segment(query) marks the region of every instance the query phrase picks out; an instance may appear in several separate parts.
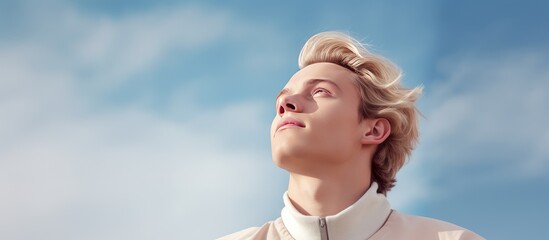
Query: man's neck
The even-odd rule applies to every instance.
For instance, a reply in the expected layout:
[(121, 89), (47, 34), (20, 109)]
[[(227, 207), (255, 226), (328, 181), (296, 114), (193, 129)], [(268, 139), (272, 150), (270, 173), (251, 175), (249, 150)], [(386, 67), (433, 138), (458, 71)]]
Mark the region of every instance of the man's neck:
[(353, 204), (367, 191), (371, 183), (369, 171), (364, 172), (366, 169), (355, 169), (348, 171), (338, 171), (334, 169), (321, 177), (313, 177), (290, 173), (290, 178), (289, 182), (288, 195), (294, 207), (304, 215), (321, 216), (321, 217), (335, 215)]

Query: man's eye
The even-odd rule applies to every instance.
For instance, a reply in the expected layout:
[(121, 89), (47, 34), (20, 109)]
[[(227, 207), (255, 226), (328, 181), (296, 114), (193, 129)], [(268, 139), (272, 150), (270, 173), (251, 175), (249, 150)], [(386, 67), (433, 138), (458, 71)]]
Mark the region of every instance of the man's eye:
[(312, 95), (321, 94), (329, 94), (331, 93), (327, 90), (322, 88), (318, 88), (314, 90), (313, 89)]

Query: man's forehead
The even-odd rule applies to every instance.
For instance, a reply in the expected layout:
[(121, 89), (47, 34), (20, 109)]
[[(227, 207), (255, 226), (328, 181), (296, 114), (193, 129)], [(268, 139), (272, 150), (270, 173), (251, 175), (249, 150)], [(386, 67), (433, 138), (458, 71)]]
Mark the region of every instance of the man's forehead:
[(296, 84), (302, 84), (312, 79), (319, 79), (330, 80), (336, 83), (343, 83), (343, 81), (348, 81), (353, 79), (356, 75), (355, 73), (344, 67), (333, 63), (325, 62), (320, 62), (309, 65), (301, 69), (292, 76), (286, 85), (286, 86)]

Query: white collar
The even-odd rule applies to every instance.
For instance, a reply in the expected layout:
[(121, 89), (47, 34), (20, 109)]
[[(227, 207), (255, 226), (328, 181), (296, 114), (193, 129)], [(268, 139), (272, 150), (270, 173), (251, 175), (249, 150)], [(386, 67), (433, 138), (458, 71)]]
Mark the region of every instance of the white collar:
[[(335, 215), (325, 217), (325, 221), (327, 226), (328, 239), (345, 239), (349, 240), (362, 239), (366, 239), (372, 236), (375, 232), (381, 228), (390, 214), (391, 210), (389, 203), (384, 195), (377, 193), (378, 184), (373, 182), (368, 190), (357, 202)], [(292, 236), (297, 240), (308, 239), (321, 239), (320, 217), (316, 216), (306, 216), (297, 211), (290, 201), (287, 192), (284, 192), (283, 198), (285, 206), (282, 210), (281, 215), (284, 225)]]

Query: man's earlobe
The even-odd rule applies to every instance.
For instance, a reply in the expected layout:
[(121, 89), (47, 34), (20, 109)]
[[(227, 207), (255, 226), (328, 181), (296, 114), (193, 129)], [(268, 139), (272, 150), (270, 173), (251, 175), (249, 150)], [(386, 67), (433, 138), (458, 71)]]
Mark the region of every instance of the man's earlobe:
[(367, 120), (366, 125), (367, 123), (368, 127), (364, 132), (364, 134), (362, 138), (362, 143), (365, 144), (381, 144), (389, 136), (391, 132), (391, 128), (390, 124), (388, 120), (384, 118), (379, 118), (375, 119), (371, 119)]

